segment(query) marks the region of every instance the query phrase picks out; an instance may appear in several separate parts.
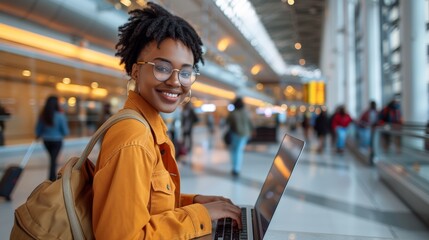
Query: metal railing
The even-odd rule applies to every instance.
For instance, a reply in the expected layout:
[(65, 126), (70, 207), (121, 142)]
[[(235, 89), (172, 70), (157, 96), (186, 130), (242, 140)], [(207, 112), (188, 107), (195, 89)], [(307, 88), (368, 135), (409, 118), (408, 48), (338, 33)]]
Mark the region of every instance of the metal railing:
[(421, 127), (402, 125), (387, 125), (375, 128), (373, 139), (371, 160), (377, 168), (381, 180), (387, 184), (428, 226), (429, 224), (429, 136), (425, 127)]

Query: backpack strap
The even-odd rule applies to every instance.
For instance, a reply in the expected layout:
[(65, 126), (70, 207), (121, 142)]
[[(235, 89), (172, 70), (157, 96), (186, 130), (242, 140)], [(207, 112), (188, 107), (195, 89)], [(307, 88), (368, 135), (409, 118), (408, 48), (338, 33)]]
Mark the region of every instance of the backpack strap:
[(105, 122), (97, 130), (92, 137), (77, 162), (71, 161), (67, 162), (64, 168), (62, 179), (62, 183), (64, 200), (65, 206), (70, 223), (73, 238), (81, 240), (85, 239), (84, 233), (76, 212), (74, 203), (72, 190), (71, 183), (71, 175), (74, 170), (79, 171), (84, 163), (87, 159), (90, 153), (95, 145), (104, 135), (109, 128), (118, 122), (127, 119), (134, 119), (139, 121), (149, 128), (150, 127), (145, 118), (135, 111), (130, 109), (123, 109), (111, 117)]
[(150, 128), (145, 118), (135, 111), (131, 109), (123, 109), (111, 117), (105, 122), (97, 130), (92, 137), (86, 147), (78, 161), (74, 166), (73, 169), (80, 169), (83, 163), (88, 157), (93, 148), (98, 141), (102, 138), (109, 128), (118, 122), (127, 119), (134, 119), (143, 123), (146, 127)]

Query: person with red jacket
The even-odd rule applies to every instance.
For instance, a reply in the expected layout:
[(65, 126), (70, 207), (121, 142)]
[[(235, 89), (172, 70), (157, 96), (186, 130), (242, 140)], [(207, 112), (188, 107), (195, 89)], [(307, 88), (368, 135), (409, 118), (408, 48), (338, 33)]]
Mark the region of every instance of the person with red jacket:
[(369, 105), (369, 108), (365, 110), (362, 114), (359, 119), (359, 137), (360, 147), (362, 148), (371, 150), (372, 145), (372, 141), (375, 127), (377, 126), (379, 113), (378, 113), (375, 101), (371, 101)]
[(347, 129), (350, 123), (353, 121), (349, 114), (346, 111), (344, 106), (340, 106), (337, 113), (334, 116), (332, 122), (332, 127), (335, 131), (337, 136), (336, 141), (336, 146), (337, 152), (342, 153), (344, 150), (346, 141)]
[[(379, 125), (383, 125), (389, 129), (394, 130), (400, 130), (402, 125), (402, 115), (399, 102), (395, 99), (393, 99), (381, 110), (379, 118)], [(385, 152), (390, 148), (390, 144), (392, 135), (384, 132), (380, 135), (381, 139), (381, 145)], [(393, 140), (396, 146), (396, 151), (400, 153), (401, 137), (399, 136), (393, 136)]]

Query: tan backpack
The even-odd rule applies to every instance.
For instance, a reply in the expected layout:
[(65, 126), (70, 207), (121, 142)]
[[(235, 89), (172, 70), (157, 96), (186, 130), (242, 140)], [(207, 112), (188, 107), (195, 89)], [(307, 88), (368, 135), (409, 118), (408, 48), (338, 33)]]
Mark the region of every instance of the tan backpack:
[(88, 158), (91, 151), (99, 139), (103, 137), (105, 133), (111, 126), (120, 121), (126, 119), (134, 119), (139, 121), (144, 124), (149, 128), (147, 121), (138, 113), (130, 109), (125, 109), (120, 111), (107, 120), (94, 134), (80, 157), (72, 157), (59, 172), (56, 180), (52, 182), (47, 180), (35, 188), (28, 198), (26, 202), (15, 210), (15, 220), (10, 239), (44, 239), (77, 239), (81, 240), (86, 239), (94, 239), (92, 228), (92, 203), (93, 195), (92, 184), (95, 165)]

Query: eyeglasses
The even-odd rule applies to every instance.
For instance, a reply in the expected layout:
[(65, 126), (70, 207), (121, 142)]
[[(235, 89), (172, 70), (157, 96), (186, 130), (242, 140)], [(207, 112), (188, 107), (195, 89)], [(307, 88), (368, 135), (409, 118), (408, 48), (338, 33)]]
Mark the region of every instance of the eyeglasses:
[(153, 66), (153, 73), (155, 78), (159, 81), (163, 82), (169, 79), (172, 75), (174, 71), (178, 71), (178, 78), (181, 85), (186, 87), (190, 87), (195, 81), (197, 77), (200, 73), (195, 72), (193, 68), (191, 66), (187, 67), (183, 67), (182, 69), (174, 69), (172, 65), (168, 62), (164, 61), (157, 60), (159, 61), (150, 62), (142, 61), (138, 61), (137, 64), (140, 65), (148, 64)]

